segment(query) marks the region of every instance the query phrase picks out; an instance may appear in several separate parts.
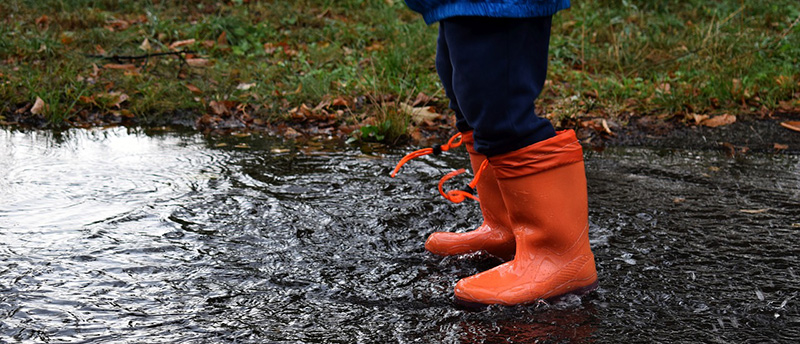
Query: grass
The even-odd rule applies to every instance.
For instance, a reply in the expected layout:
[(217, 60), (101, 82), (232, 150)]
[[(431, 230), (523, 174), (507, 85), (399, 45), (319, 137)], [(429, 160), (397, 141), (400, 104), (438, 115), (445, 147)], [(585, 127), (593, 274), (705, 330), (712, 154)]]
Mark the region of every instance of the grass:
[[(440, 97), (434, 104), (439, 112), (447, 110), (434, 67), (436, 27), (428, 27), (400, 1), (337, 0), (262, 1), (160, 0), (134, 1), (112, 0), (9, 0), (0, 4), (0, 86), (0, 120), (51, 126), (167, 123), (177, 113), (211, 116), (199, 123), (212, 127), (232, 116), (249, 125), (291, 122), (301, 105), (334, 117), (340, 127), (359, 127), (351, 135), (366, 140), (397, 142), (413, 133), (417, 126), (396, 103), (409, 102), (419, 92)], [(795, 0), (777, 0), (764, 5), (740, 0), (684, 1), (607, 0), (603, 1), (575, 1), (572, 9), (555, 15), (551, 45), (550, 79), (538, 105), (557, 126), (569, 126), (594, 117), (623, 123), (632, 116), (692, 118), (692, 114), (765, 114), (800, 110), (800, 4)], [(177, 54), (138, 60), (104, 59), (95, 56), (134, 56), (169, 51)], [(48, 105), (37, 116), (29, 112), (38, 96)], [(303, 125), (314, 126), (327, 116), (301, 116)], [(187, 66), (180, 57), (199, 59), (201, 66)], [(193, 40), (191, 44), (170, 48), (175, 42)], [(225, 104), (224, 112), (214, 104)]]

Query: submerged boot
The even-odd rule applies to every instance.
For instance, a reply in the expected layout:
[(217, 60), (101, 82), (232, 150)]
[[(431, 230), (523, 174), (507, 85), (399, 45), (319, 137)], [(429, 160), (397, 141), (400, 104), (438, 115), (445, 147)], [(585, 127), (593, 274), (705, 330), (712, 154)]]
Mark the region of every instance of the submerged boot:
[[(425, 248), (434, 254), (446, 256), (463, 254), (483, 251), (507, 261), (514, 257), (515, 247), (514, 236), (510, 228), (510, 220), (492, 168), (488, 166), (481, 172), (481, 176), (476, 187), (479, 193), (480, 207), (484, 220), (482, 224), (475, 230), (464, 233), (436, 232), (430, 235), (425, 244)], [(476, 152), (473, 147), (474, 140), (471, 132), (462, 134), (462, 141), (468, 150), (473, 171), (477, 174), (486, 156)]]
[(473, 276), (460, 280), (455, 287), (456, 302), (470, 306), (493, 304), (512, 305), (530, 303), (541, 299), (550, 300), (569, 293), (583, 294), (597, 288), (597, 276), (594, 257), (590, 249), (588, 235), (588, 213), (587, 190), (582, 150), (573, 130), (558, 132), (555, 137), (512, 152), (489, 158), (509, 213), (516, 242), (516, 252), (514, 260)]

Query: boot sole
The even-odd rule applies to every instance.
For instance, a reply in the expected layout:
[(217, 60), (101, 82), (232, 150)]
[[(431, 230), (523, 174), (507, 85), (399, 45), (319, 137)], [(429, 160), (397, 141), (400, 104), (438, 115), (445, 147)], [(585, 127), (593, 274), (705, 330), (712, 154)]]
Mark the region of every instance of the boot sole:
[[(538, 299), (526, 304), (532, 304), (537, 301), (542, 300), (548, 303), (553, 303), (558, 301), (570, 295), (583, 296), (597, 289), (599, 284), (597, 280), (589, 285), (569, 292), (544, 299)], [(482, 310), (491, 305), (487, 304), (464, 300), (454, 296), (454, 303), (462, 308), (469, 310)]]

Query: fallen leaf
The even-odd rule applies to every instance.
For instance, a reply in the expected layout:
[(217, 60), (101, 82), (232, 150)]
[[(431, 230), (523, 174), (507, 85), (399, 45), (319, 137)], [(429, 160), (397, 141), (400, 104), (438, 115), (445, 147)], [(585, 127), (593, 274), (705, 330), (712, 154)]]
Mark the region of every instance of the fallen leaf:
[(245, 143), (241, 143), (234, 146), (235, 148), (244, 149), (248, 149), (251, 147), (247, 144)]
[(64, 33), (62, 33), (60, 38), (61, 42), (63, 45), (67, 45), (73, 43), (74, 41), (73, 37), (71, 35)]
[(41, 114), (45, 111), (46, 106), (45, 102), (39, 97), (37, 96), (33, 106), (30, 111), (33, 114)]
[(202, 90), (195, 86), (191, 84), (187, 84), (184, 86), (188, 89), (194, 94), (198, 95), (203, 93)]
[(216, 101), (212, 101), (208, 104), (214, 114), (221, 116), (222, 115), (229, 113), (229, 111), (227, 107), (222, 103)]
[(248, 90), (253, 87), (256, 86), (256, 83), (241, 83), (235, 88), (238, 90)]
[(419, 92), (415, 99), (412, 103), (412, 106), (416, 106), (423, 105), (427, 104), (434, 100), (434, 99), (435, 98), (428, 96), (422, 92)]
[(49, 23), (49, 17), (46, 15), (42, 15), (42, 16), (36, 19), (35, 22), (38, 26), (41, 26), (46, 27)]
[(97, 105), (95, 101), (94, 96), (91, 97), (87, 96), (80, 96), (78, 99), (81, 103), (86, 104), (92, 104)]
[(284, 133), (284, 137), (291, 139), (298, 138), (296, 137), (302, 136), (302, 134), (292, 128), (286, 128), (285, 132)]
[(341, 97), (337, 97), (332, 101), (331, 105), (335, 107), (349, 107), (349, 105), (348, 101)]
[(702, 125), (709, 127), (717, 127), (731, 124), (736, 122), (736, 117), (732, 115), (726, 114), (721, 115), (713, 117), (702, 121)]
[(709, 116), (707, 115), (691, 114), (692, 117), (695, 122), (696, 125), (698, 125), (701, 123), (705, 120), (709, 118)]
[(211, 61), (207, 59), (201, 58), (188, 58), (190, 59), (186, 59), (187, 64), (192, 67), (207, 67), (212, 65)]
[(770, 209), (766, 209), (740, 209), (739, 211), (743, 213), (751, 214), (755, 214), (764, 213), (768, 211)]
[(197, 41), (194, 39), (186, 39), (188, 40), (183, 40), (174, 42), (168, 47), (171, 49), (177, 49), (177, 48), (193, 44)]
[(145, 39), (139, 47), (141, 49), (145, 51), (150, 51), (152, 48), (151, 43), (150, 45), (149, 39), (145, 38)]
[(777, 150), (785, 150), (789, 148), (789, 146), (788, 144), (784, 144), (774, 143), (774, 149)]
[(218, 143), (214, 145), (216, 146), (214, 147), (224, 147), (229, 145), (226, 143)]
[(369, 52), (377, 51), (381, 51), (385, 48), (384, 47), (381, 42), (377, 41), (364, 49)]
[(217, 40), (217, 44), (221, 46), (226, 45), (227, 43), (227, 33), (228, 32), (224, 31), (218, 36)]
[(430, 111), (431, 107), (423, 106), (425, 107), (413, 107), (409, 105), (404, 103), (400, 103), (399, 106), (401, 110), (411, 116), (412, 120), (417, 124), (419, 124), (425, 121), (431, 121), (436, 119), (442, 116), (436, 112)]
[(787, 121), (789, 122), (784, 122), (780, 123), (780, 125), (788, 129), (795, 131), (800, 132), (800, 121)]
[(136, 65), (130, 64), (107, 64), (102, 67), (106, 69), (121, 70), (132, 70), (130, 71), (137, 69)]
[(615, 136), (615, 134), (613, 133), (609, 127), (608, 123), (606, 119), (602, 119), (602, 124), (604, 131), (610, 135), (611, 136)]

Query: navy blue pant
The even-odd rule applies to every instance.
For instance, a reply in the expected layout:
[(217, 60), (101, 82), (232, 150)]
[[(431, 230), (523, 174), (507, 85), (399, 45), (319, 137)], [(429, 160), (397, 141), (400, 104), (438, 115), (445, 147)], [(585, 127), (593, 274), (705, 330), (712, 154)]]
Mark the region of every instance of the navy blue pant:
[(454, 17), (440, 21), (436, 61), (436, 67), (450, 102), (450, 106), (456, 113), (457, 127), (460, 132), (473, 131), (476, 151), (487, 156), (492, 156), (516, 150), (556, 135), (549, 120), (536, 116), (534, 102), (543, 88), (547, 70), (549, 42), (552, 16), (528, 18)]

